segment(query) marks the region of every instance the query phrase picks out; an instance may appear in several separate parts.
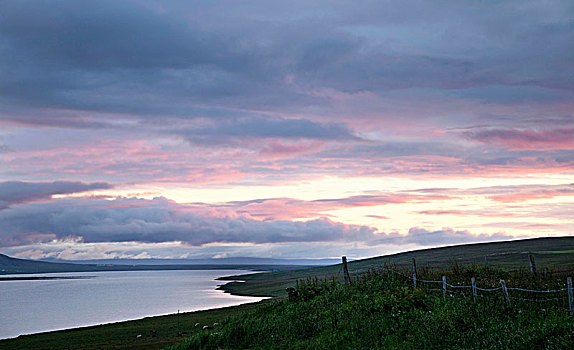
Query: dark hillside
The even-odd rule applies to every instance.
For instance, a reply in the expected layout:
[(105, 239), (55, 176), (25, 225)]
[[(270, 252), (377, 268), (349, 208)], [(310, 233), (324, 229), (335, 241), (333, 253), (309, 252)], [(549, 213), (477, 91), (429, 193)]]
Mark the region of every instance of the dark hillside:
[(293, 265), (268, 265), (246, 264), (238, 264), (234, 265), (228, 264), (223, 265), (205, 264), (154, 265), (143, 265), (87, 264), (59, 263), (13, 258), (0, 253), (0, 275), (7, 274), (53, 273), (72, 272), (118, 271), (139, 271), (162, 270), (243, 270), (266, 271), (279, 271), (304, 268), (309, 266)]
[(87, 265), (67, 263), (54, 263), (21, 259), (15, 258), (0, 254), (0, 274), (34, 273), (53, 272), (78, 272), (97, 271), (99, 268), (95, 265)]

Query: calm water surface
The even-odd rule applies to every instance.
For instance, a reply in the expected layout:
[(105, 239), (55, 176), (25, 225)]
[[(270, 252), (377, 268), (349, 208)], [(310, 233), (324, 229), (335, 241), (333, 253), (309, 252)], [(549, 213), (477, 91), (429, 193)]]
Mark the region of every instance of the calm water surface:
[(3, 276), (44, 276), (48, 277), (63, 276), (94, 276), (88, 279), (43, 280), (23, 281), (0, 281), (0, 339), (15, 337), (19, 335), (142, 318), (142, 317), (176, 313), (178, 309), (183, 312), (235, 305), (248, 302), (258, 301), (263, 298), (233, 296), (214, 289), (223, 282), (214, 280), (218, 277), (245, 273), (249, 271), (227, 270), (198, 270), (196, 271), (148, 271), (71, 273), (20, 275), (7, 275)]

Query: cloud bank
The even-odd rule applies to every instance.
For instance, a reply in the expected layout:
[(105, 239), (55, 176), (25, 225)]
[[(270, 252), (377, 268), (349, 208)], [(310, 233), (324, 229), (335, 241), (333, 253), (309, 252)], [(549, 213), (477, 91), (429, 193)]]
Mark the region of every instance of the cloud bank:
[(109, 189), (113, 188), (112, 184), (104, 183), (94, 183), (88, 184), (80, 182), (64, 181), (57, 181), (49, 183), (40, 182), (5, 181), (7, 182), (0, 182), (0, 209), (6, 208), (12, 205), (35, 201), (51, 199), (53, 195), (59, 195), (79, 193), (90, 191)]
[(85, 243), (102, 242), (139, 242), (154, 243), (178, 241), (191, 246), (199, 246), (212, 243), (251, 243), (314, 242), (359, 241), (372, 239), (375, 230), (366, 226), (346, 225), (323, 218), (302, 222), (279, 220), (267, 222), (240, 217), (218, 217), (199, 214), (184, 205), (180, 205), (162, 198), (147, 200), (133, 198), (129, 199), (103, 200), (69, 198), (53, 200), (49, 203), (31, 203), (0, 211), (0, 223), (3, 227), (1, 241), (3, 246), (23, 245), (43, 241), (78, 239)]
[(402, 245), (415, 244), (421, 246), (431, 246), (448, 245), (474, 243), (485, 242), (499, 240), (509, 240), (516, 239), (518, 237), (501, 233), (491, 235), (485, 234), (473, 234), (466, 230), (460, 231), (449, 228), (445, 228), (441, 230), (432, 231), (417, 227), (412, 227), (405, 236), (398, 233), (392, 233), (386, 234), (384, 238), (380, 238), (370, 243), (373, 244), (385, 244)]

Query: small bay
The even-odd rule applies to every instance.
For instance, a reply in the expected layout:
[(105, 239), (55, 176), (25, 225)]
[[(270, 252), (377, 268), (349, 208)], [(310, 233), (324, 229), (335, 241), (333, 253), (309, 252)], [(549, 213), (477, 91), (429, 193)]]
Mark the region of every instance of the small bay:
[[(235, 296), (216, 290), (217, 286), (226, 282), (214, 280), (218, 277), (246, 273), (250, 271), (228, 270), (167, 270), (165, 271), (135, 271), (43, 274), (25, 275), (6, 275), (2, 277), (51, 277), (49, 279), (9, 280), (0, 282), (0, 339), (15, 337), (19, 335), (108, 323), (159, 315), (208, 309), (258, 301), (264, 298)], [(53, 277), (63, 277), (58, 280)]]

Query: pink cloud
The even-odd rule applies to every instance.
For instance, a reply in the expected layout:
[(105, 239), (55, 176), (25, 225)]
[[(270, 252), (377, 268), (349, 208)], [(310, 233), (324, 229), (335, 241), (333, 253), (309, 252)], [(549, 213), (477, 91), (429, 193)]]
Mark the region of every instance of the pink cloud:
[(495, 201), (506, 203), (517, 202), (540, 199), (547, 199), (562, 196), (574, 196), (574, 183), (569, 185), (551, 186), (542, 187), (538, 188), (534, 187), (518, 188), (515, 191), (491, 196), (489, 198)]
[(489, 212), (471, 211), (455, 210), (425, 210), (423, 211), (417, 211), (416, 214), (431, 215), (436, 215), (434, 216), (443, 215), (466, 216), (491, 217), (513, 217), (517, 215), (510, 213), (499, 212), (495, 213)]
[(385, 220), (390, 220), (390, 218), (386, 216), (374, 215), (366, 215), (366, 217), (378, 219)]
[[(235, 215), (245, 215), (260, 220), (276, 220), (299, 219), (328, 216), (329, 211), (345, 208), (358, 207), (367, 207), (392, 204), (413, 203), (425, 203), (430, 201), (450, 199), (450, 197), (443, 195), (421, 195), (405, 193), (384, 193), (386, 194), (366, 195), (360, 195), (341, 198), (329, 199), (321, 199), (308, 201), (304, 200), (289, 198), (277, 198), (259, 199), (248, 201), (230, 202), (213, 205), (201, 203), (192, 204), (200, 210), (210, 210), (224, 216)], [(380, 219), (384, 219), (384, 216), (371, 216)]]
[(492, 143), (516, 149), (527, 150), (570, 150), (574, 149), (574, 128), (556, 128), (558, 129), (543, 130), (521, 129), (489, 129), (476, 132), (467, 132), (466, 136), (471, 139), (479, 141), (483, 143)]

